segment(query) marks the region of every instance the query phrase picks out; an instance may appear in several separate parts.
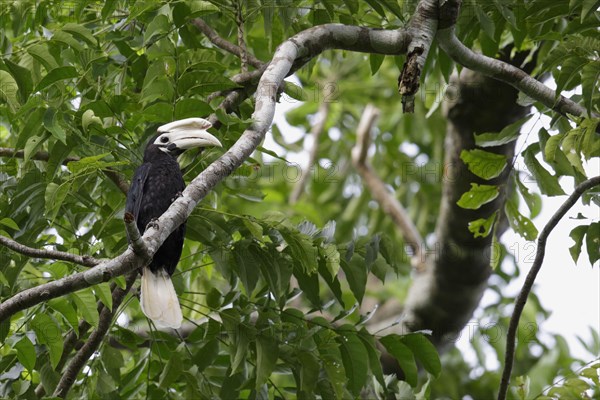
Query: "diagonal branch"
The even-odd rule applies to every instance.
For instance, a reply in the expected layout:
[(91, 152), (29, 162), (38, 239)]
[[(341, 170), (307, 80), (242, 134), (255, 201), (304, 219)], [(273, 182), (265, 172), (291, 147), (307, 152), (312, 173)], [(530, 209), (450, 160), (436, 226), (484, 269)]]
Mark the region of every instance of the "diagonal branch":
[(319, 144), (319, 139), (324, 130), (329, 113), (329, 103), (325, 101), (320, 105), (316, 118), (319, 118), (313, 125), (310, 132), (313, 139), (313, 145), (310, 151), (308, 163), (306, 170), (301, 173), (300, 179), (296, 184), (290, 196), (289, 201), (290, 204), (294, 204), (298, 201), (304, 190), (309, 177), (310, 171), (317, 159)]
[(63, 373), (53, 395), (55, 397), (65, 398), (82, 368), (99, 346), (109, 329), (111, 325), (113, 318), (126, 295), (133, 285), (137, 276), (137, 272), (132, 272), (127, 276), (125, 290), (117, 287), (113, 290), (112, 297), (112, 310), (105, 307), (102, 310), (99, 317), (98, 327), (92, 332), (87, 340), (81, 348), (74, 356)]
[(536, 255), (532, 266), (527, 276), (520, 292), (515, 302), (515, 306), (511, 317), (507, 334), (505, 359), (505, 363), (498, 395), (498, 400), (505, 400), (510, 382), (510, 377), (514, 361), (514, 357), (516, 341), (516, 334), (520, 318), (536, 278), (542, 266), (545, 254), (546, 242), (551, 232), (570, 209), (586, 191), (596, 186), (600, 185), (600, 176), (596, 176), (585, 181), (578, 185), (573, 192), (554, 214), (542, 230), (538, 238), (537, 243)]
[(46, 249), (37, 249), (26, 246), (4, 236), (0, 236), (0, 244), (18, 253), (31, 257), (37, 258), (58, 260), (70, 262), (88, 267), (93, 267), (99, 264), (102, 261), (89, 256), (82, 256), (61, 251)]
[[(187, 219), (197, 204), (221, 181), (229, 175), (249, 157), (262, 141), (273, 120), (276, 103), (276, 94), (284, 79), (292, 70), (304, 64), (324, 51), (330, 49), (337, 49), (384, 54), (400, 54), (405, 52), (408, 41), (408, 36), (405, 30), (385, 30), (337, 24), (325, 24), (302, 31), (279, 46), (271, 62), (262, 75), (257, 90), (255, 111), (252, 116), (254, 124), (245, 131), (229, 150), (200, 173), (157, 221), (157, 225), (147, 229), (142, 237), (148, 249), (149, 256), (153, 255), (171, 233)], [(132, 249), (128, 248), (122, 254), (87, 271), (75, 274), (22, 291), (0, 304), (0, 323), (15, 313), (37, 304), (111, 279), (135, 270), (144, 265), (144, 257), (136, 255)]]
[(374, 170), (367, 159), (367, 153), (371, 141), (370, 139), (371, 131), (379, 115), (379, 110), (369, 104), (363, 112), (357, 131), (357, 142), (352, 151), (352, 160), (355, 167), (363, 179), (363, 181), (369, 188), (372, 196), (380, 205), (385, 213), (391, 218), (402, 234), (406, 242), (410, 247), (413, 253), (412, 262), (413, 266), (420, 270), (423, 267), (425, 259), (424, 249), (424, 242), (416, 227), (408, 215), (407, 211), (397, 199), (389, 192), (384, 183)]
[(204, 20), (197, 18), (191, 22), (195, 26), (216, 46), (236, 56), (242, 60), (242, 63), (245, 58), (247, 63), (258, 69), (263, 67), (264, 63), (258, 59), (252, 54), (248, 53), (245, 49), (226, 40), (219, 36), (217, 32), (208, 25)]
[[(110, 168), (106, 168), (101, 171), (125, 194), (127, 194), (129, 188), (129, 184), (123, 175), (116, 171)], [(0, 157), (24, 158), (24, 151), (11, 148), (0, 147)], [(37, 153), (33, 154), (31, 158), (35, 160), (45, 161), (49, 161), (50, 157), (49, 153), (45, 151), (38, 151)], [(79, 161), (80, 157), (70, 156), (63, 159), (63, 166), (70, 162)]]

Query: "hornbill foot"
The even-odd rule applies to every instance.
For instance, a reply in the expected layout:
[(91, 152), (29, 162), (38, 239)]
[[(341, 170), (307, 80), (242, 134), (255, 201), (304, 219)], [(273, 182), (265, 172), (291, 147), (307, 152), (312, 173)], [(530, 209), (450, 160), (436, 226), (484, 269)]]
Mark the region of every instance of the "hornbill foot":
[(182, 197), (182, 192), (180, 191), (179, 190), (171, 200), (171, 203), (173, 203), (177, 198)]
[(158, 219), (159, 218), (152, 218), (148, 224), (147, 223), (146, 230), (147, 230), (152, 227), (153, 228), (157, 230), (159, 229), (159, 224), (157, 223)]

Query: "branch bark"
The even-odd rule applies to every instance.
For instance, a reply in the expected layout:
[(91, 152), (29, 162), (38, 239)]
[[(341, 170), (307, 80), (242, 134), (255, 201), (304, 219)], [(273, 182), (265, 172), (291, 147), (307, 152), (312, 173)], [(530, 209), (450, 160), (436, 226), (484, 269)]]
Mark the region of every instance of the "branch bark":
[(384, 213), (391, 218), (402, 234), (406, 242), (410, 247), (413, 252), (412, 265), (419, 270), (424, 268), (425, 255), (424, 254), (424, 242), (414, 223), (411, 220), (406, 210), (402, 205), (387, 189), (383, 181), (374, 170), (367, 159), (367, 154), (371, 141), (370, 139), (371, 131), (379, 115), (379, 111), (371, 105), (367, 105), (362, 115), (357, 131), (357, 142), (352, 151), (352, 160), (355, 167), (363, 179), (364, 184), (369, 188), (372, 196), (380, 205)]
[(65, 261), (88, 267), (94, 267), (102, 262), (90, 256), (82, 256), (55, 250), (43, 249), (37, 249), (26, 246), (4, 236), (0, 236), (0, 244), (16, 252), (30, 257)]
[(514, 309), (511, 317), (507, 334), (505, 360), (498, 396), (498, 400), (502, 400), (506, 399), (508, 389), (514, 360), (514, 356), (516, 344), (516, 337), (519, 321), (536, 278), (542, 266), (545, 254), (546, 242), (550, 234), (556, 226), (565, 215), (586, 191), (596, 186), (600, 185), (600, 176), (596, 176), (581, 183), (575, 188), (573, 192), (550, 219), (541, 232), (538, 238), (537, 243), (536, 255), (532, 266), (528, 274), (520, 292), (516, 299)]
[(311, 168), (316, 162), (318, 154), (319, 142), (320, 137), (324, 130), (329, 113), (329, 102), (323, 102), (320, 106), (316, 117), (318, 120), (313, 125), (310, 133), (313, 138), (313, 144), (309, 154), (309, 158), (307, 168), (302, 173), (300, 179), (296, 184), (290, 196), (289, 201), (290, 204), (294, 204), (298, 201), (305, 189), (310, 173)]
[(113, 318), (124, 298), (131, 288), (137, 276), (137, 272), (130, 272), (126, 279), (126, 285), (125, 290), (117, 287), (113, 290), (112, 297), (112, 310), (105, 307), (102, 310), (99, 317), (98, 327), (93, 331), (88, 339), (71, 360), (64, 372), (53, 394), (54, 397), (65, 398), (82, 368), (99, 346), (109, 329), (111, 325)]
[(245, 57), (247, 63), (258, 69), (262, 68), (264, 63), (251, 54), (247, 53), (243, 48), (232, 43), (220, 37), (217, 32), (202, 19), (199, 18), (192, 21), (193, 25), (197, 27), (214, 45), (238, 57), (243, 61)]
[(522, 70), (508, 63), (476, 53), (462, 44), (455, 34), (455, 25), (461, 0), (447, 0), (440, 10), (440, 26), (437, 32), (437, 39), (441, 48), (447, 53), (449, 57), (459, 64), (467, 68), (511, 85), (531, 98), (536, 100), (553, 110), (563, 115), (571, 114), (577, 116), (583, 116), (586, 112), (585, 108), (569, 99), (562, 96), (556, 97), (555, 91), (538, 81)]

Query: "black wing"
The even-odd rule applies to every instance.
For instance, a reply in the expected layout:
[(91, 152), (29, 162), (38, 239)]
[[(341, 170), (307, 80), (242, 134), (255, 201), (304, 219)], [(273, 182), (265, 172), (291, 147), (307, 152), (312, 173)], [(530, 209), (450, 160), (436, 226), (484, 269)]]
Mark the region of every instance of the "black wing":
[(138, 220), (141, 204), (143, 198), (144, 186), (150, 171), (151, 167), (151, 163), (144, 163), (135, 171), (134, 175), (127, 197), (126, 206), (125, 211), (133, 214), (136, 221)]

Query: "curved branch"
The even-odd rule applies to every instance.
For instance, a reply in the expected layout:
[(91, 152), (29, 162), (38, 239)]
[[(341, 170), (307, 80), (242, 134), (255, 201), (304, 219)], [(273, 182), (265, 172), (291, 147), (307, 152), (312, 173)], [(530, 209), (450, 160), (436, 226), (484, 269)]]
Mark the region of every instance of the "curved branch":
[(58, 260), (70, 262), (88, 267), (93, 267), (99, 264), (102, 261), (89, 256), (82, 256), (61, 251), (44, 249), (37, 249), (26, 246), (4, 236), (0, 236), (0, 244), (18, 253), (31, 257), (37, 258)]
[(531, 98), (536, 100), (553, 110), (563, 115), (570, 114), (582, 117), (586, 112), (585, 108), (569, 99), (562, 96), (556, 97), (555, 91), (538, 81), (522, 70), (505, 62), (476, 53), (462, 44), (456, 36), (454, 27), (461, 1), (449, 0), (440, 8), (440, 27), (437, 32), (437, 39), (441, 48), (447, 53), (449, 57), (459, 64), (467, 68), (511, 85)]
[[(244, 162), (260, 144), (271, 125), (274, 116), (277, 92), (284, 79), (295, 65), (303, 65), (309, 60), (327, 49), (339, 49), (386, 54), (399, 54), (405, 52), (409, 41), (405, 30), (383, 30), (337, 24), (327, 24), (314, 27), (299, 33), (279, 46), (272, 60), (261, 77), (257, 90), (255, 111), (252, 116), (254, 122), (229, 150), (197, 176), (162, 216), (158, 218), (156, 225), (148, 228), (142, 237), (148, 249), (149, 255), (152, 256), (169, 235), (189, 217), (195, 207), (215, 186)], [(32, 288), (22, 291), (0, 304), (0, 322), (17, 312), (47, 300), (109, 280), (114, 277), (125, 274), (143, 266), (145, 261), (144, 257), (136, 255), (130, 247), (121, 254), (87, 271), (75, 274)]]
[(249, 64), (258, 69), (262, 67), (264, 63), (258, 59), (252, 54), (249, 53), (242, 48), (220, 37), (217, 32), (203, 20), (199, 18), (192, 21), (192, 24), (198, 28), (214, 45), (238, 57), (243, 61), (245, 60)]
[(596, 186), (600, 185), (600, 176), (596, 176), (585, 181), (578, 185), (570, 196), (560, 207), (550, 219), (541, 232), (538, 238), (536, 254), (533, 264), (526, 278), (522, 288), (515, 302), (515, 306), (511, 317), (507, 335), (505, 363), (498, 395), (498, 400), (505, 400), (507, 393), (513, 364), (516, 341), (516, 333), (518, 328), (518, 324), (529, 294), (542, 265), (544, 258), (547, 239), (552, 231), (560, 221), (582, 195), (586, 191)]
[(112, 310), (105, 307), (102, 310), (99, 317), (98, 327), (92, 332), (87, 340), (81, 348), (74, 356), (63, 373), (53, 395), (55, 397), (65, 398), (82, 368), (99, 346), (111, 326), (112, 319), (125, 296), (131, 288), (137, 276), (136, 271), (128, 275), (126, 279), (126, 286), (124, 290), (116, 286), (112, 294)]

